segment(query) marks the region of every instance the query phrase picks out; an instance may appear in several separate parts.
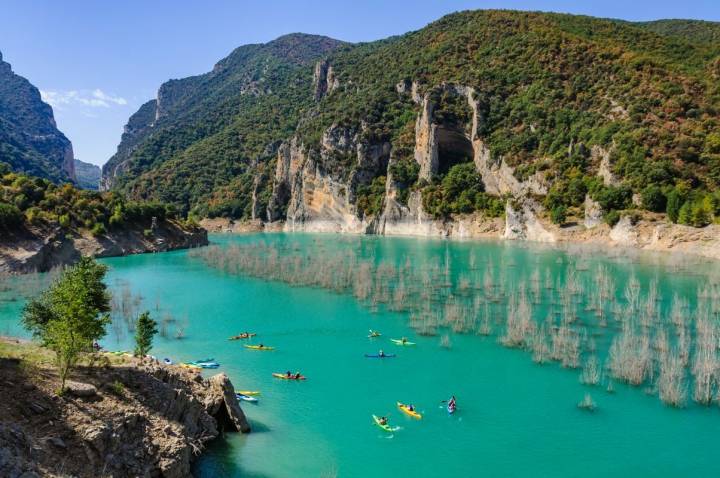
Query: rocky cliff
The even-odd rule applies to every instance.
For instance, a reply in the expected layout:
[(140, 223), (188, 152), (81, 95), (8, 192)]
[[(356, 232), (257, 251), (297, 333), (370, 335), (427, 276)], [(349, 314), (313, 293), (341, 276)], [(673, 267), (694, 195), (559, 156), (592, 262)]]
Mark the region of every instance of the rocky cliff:
[(4, 62), (0, 52), (0, 161), (9, 164), (14, 170), (49, 179), (57, 182), (75, 179), (73, 150), (70, 141), (57, 129), (52, 108), (41, 100), (40, 92), (29, 81), (13, 72), (9, 63)]
[(127, 224), (123, 228), (95, 235), (86, 230), (68, 230), (59, 226), (47, 225), (22, 229), (10, 234), (3, 233), (0, 237), (0, 274), (15, 273), (44, 272), (56, 267), (74, 263), (82, 256), (109, 257), (151, 252), (163, 252), (171, 250), (198, 247), (208, 245), (207, 230), (197, 227), (189, 227), (172, 220), (164, 220), (155, 223), (148, 231), (143, 224)]
[(86, 163), (80, 160), (76, 159), (74, 161), (77, 186), (83, 189), (98, 190), (100, 186), (101, 170), (99, 166), (90, 163)]
[[(148, 361), (110, 356), (96, 358), (93, 366), (80, 368), (67, 386), (69, 391), (61, 397), (56, 396), (57, 379), (53, 370), (38, 362), (38, 357), (52, 359), (44, 350), (28, 344), (10, 344), (4, 339), (0, 364), (3, 378), (0, 388), (3, 397), (22, 397), (22, 400), (4, 400), (0, 407), (0, 475), (6, 477), (70, 476), (85, 477), (108, 476), (151, 476), (174, 478), (191, 477), (191, 464), (208, 443), (224, 432), (250, 432), (250, 426), (235, 397), (233, 385), (225, 374), (220, 374), (205, 380), (198, 374), (171, 366), (163, 366)], [(27, 366), (32, 366), (34, 373), (29, 375)]]

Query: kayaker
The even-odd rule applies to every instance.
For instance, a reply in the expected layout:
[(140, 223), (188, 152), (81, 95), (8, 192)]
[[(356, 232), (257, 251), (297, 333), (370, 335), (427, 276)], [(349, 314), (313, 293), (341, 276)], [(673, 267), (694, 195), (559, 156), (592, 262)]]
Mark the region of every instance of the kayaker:
[(292, 375), (291, 371), (287, 371), (286, 374), (287, 378), (291, 378), (292, 376)]
[(402, 344), (406, 344), (408, 341), (409, 340), (405, 337), (402, 337), (401, 340)]
[(456, 406), (456, 399), (454, 395), (453, 395), (449, 401), (448, 403), (448, 407), (453, 408), (453, 410)]
[(414, 412), (415, 410), (414, 405), (410, 404), (411, 405), (407, 405), (409, 406), (407, 407), (410, 412)]
[(378, 354), (379, 357), (386, 357), (386, 355), (383, 350), (380, 350)]
[(379, 419), (379, 424), (384, 426), (387, 425), (388, 419), (387, 421), (387, 417), (384, 417), (384, 416)]
[(263, 349), (264, 347), (264, 346), (262, 343), (258, 345), (259, 350), (260, 349)]
[(295, 376), (294, 378), (298, 380), (299, 380), (301, 376), (300, 372), (296, 372)]

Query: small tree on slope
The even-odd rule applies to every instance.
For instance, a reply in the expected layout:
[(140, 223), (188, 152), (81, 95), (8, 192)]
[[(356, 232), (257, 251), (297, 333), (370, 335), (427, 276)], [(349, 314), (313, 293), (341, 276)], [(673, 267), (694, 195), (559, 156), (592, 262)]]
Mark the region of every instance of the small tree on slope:
[(90, 258), (84, 257), (75, 265), (66, 269), (50, 287), (28, 303), (24, 309), (22, 319), (24, 327), (40, 340), (42, 344), (55, 352), (61, 381), (60, 392), (64, 391), (67, 376), (76, 363), (81, 353), (91, 351), (93, 342), (103, 337), (106, 333), (105, 328), (109, 321), (109, 295), (103, 282), (107, 267), (96, 262)]
[(135, 355), (139, 357), (145, 357), (152, 347), (153, 336), (158, 332), (156, 321), (151, 318), (149, 312), (145, 311), (139, 317), (136, 326), (135, 340), (136, 344), (135, 351)]

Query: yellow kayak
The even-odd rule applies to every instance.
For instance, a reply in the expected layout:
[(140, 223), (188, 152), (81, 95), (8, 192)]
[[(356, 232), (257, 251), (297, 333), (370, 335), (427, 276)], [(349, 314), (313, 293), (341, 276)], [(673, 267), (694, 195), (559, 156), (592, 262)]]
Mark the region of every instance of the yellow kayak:
[(252, 396), (256, 396), (261, 394), (261, 392), (259, 391), (236, 391), (236, 393), (243, 395)]
[(257, 345), (244, 345), (244, 347), (249, 349), (258, 350), (269, 351), (274, 350), (274, 347), (263, 346)]
[(417, 419), (421, 419), (422, 415), (416, 411), (412, 410), (409, 409), (409, 406), (404, 404), (400, 402), (397, 402), (397, 404), (398, 408), (406, 414), (412, 417)]

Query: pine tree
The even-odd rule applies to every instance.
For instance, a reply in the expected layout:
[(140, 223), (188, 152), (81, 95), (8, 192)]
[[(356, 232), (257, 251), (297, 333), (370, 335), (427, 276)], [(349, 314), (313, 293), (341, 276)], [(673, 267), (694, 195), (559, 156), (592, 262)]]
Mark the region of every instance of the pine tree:
[(141, 314), (137, 320), (135, 338), (136, 345), (135, 350), (135, 355), (139, 357), (145, 357), (152, 348), (152, 343), (154, 335), (158, 332), (156, 321), (151, 318), (149, 312), (146, 311)]

